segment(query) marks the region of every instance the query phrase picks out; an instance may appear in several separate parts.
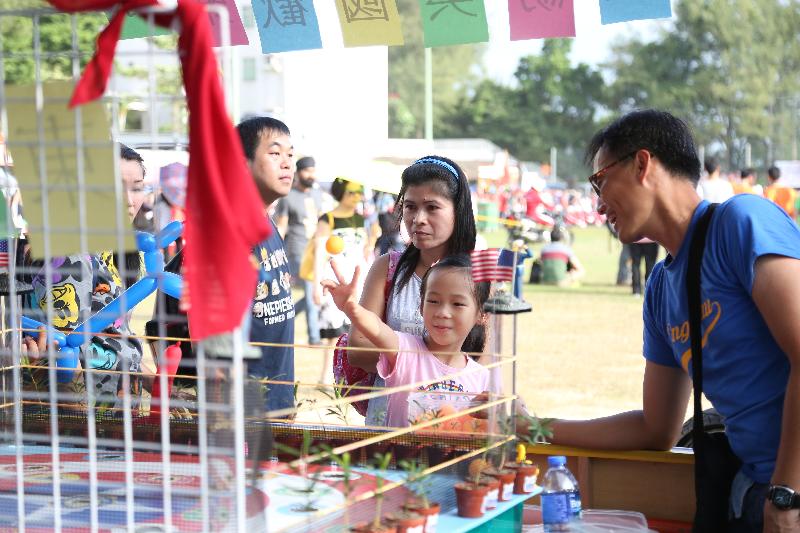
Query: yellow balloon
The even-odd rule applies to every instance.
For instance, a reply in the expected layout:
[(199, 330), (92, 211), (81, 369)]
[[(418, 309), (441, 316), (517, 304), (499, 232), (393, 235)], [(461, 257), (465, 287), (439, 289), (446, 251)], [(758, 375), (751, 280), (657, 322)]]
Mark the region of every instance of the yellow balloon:
[(339, 254), (343, 251), (344, 247), (344, 242), (342, 238), (336, 235), (331, 235), (328, 239), (326, 243), (326, 248), (327, 252), (333, 255)]

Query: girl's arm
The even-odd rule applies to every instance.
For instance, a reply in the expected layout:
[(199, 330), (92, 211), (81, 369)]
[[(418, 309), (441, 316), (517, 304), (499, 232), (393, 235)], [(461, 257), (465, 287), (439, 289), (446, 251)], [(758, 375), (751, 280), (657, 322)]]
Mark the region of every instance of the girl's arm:
[(335, 259), (331, 259), (331, 265), (337, 280), (322, 280), (322, 287), (330, 293), (337, 307), (346, 314), (354, 326), (372, 343), (394, 363), (399, 346), (398, 334), (382, 321), (378, 315), (359, 304), (356, 295), (360, 274), (360, 266), (356, 267), (352, 280), (348, 283), (343, 279)]
[[(389, 255), (385, 254), (374, 261), (367, 275), (361, 296), (360, 305), (380, 317), (385, 315), (385, 288), (389, 265)], [(365, 370), (369, 372), (375, 372), (379, 356), (379, 351), (348, 350), (348, 360), (351, 365)], [(357, 325), (353, 323), (350, 329), (348, 343), (349, 347), (364, 348), (376, 348), (375, 344), (370, 341), (365, 334), (361, 332)]]

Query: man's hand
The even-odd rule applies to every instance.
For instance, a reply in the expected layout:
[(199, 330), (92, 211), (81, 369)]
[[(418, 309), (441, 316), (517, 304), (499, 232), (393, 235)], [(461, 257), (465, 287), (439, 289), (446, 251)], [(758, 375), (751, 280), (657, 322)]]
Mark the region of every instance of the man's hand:
[(800, 509), (780, 510), (774, 506), (771, 502), (767, 500), (764, 506), (764, 524), (763, 529), (764, 533), (800, 532)]
[(331, 259), (330, 261), (336, 280), (325, 279), (321, 283), (324, 291), (330, 293), (336, 306), (345, 313), (354, 306), (358, 306), (358, 284), (360, 276), (360, 267), (356, 266), (352, 279), (349, 283), (345, 281), (339, 269), (335, 259)]
[(38, 339), (35, 339), (31, 336), (23, 336), (21, 348), (21, 352), (23, 356), (27, 356), (28, 360), (32, 362), (37, 361), (41, 358), (47, 356), (47, 336), (45, 328), (41, 326), (38, 333)]

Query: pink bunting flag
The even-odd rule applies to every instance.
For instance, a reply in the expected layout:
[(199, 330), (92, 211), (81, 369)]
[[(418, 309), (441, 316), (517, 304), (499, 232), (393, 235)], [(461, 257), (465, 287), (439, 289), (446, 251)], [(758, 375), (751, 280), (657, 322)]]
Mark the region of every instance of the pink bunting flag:
[[(227, 8), (228, 14), (229, 34), (230, 40), (227, 44), (233, 46), (248, 45), (249, 41), (244, 27), (234, 0), (200, 0), (208, 6), (216, 5), (220, 5)], [(220, 46), (221, 41), (220, 22), (220, 16), (212, 10), (209, 10), (209, 19), (211, 24), (214, 40), (214, 46)]]
[(573, 0), (508, 0), (510, 31), (510, 37), (512, 41), (542, 38), (575, 37), (574, 7)]

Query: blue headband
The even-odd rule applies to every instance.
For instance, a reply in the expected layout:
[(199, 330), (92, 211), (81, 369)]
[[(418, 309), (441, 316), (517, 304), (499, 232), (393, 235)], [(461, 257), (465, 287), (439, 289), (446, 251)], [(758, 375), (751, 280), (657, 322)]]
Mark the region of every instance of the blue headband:
[(459, 176), (458, 173), (454, 167), (448, 163), (439, 159), (430, 157), (427, 157), (416, 160), (412, 165), (421, 164), (433, 164), (437, 165), (446, 169), (458, 180)]

